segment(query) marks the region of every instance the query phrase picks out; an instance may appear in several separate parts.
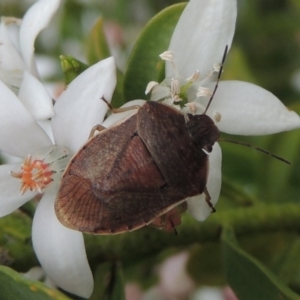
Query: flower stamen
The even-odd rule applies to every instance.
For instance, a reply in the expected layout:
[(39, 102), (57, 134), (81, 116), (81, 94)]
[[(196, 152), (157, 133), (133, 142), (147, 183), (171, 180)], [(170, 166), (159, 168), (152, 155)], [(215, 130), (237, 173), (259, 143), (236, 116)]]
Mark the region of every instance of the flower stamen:
[(195, 82), (200, 80), (200, 74), (199, 70), (196, 70), (191, 76), (186, 79), (187, 82)]
[(213, 94), (212, 93), (211, 89), (210, 89), (202, 86), (198, 88), (197, 97), (209, 97)]
[(185, 105), (189, 110), (192, 114), (196, 114), (196, 113), (198, 109), (197, 104), (194, 102), (188, 102), (190, 103), (186, 103)]
[(33, 160), (31, 155), (28, 155), (21, 166), (21, 172), (11, 172), (11, 176), (12, 176), (21, 180), (21, 185), (20, 192), (22, 195), (28, 190), (32, 191), (36, 191), (42, 194), (42, 191), (49, 183), (53, 181), (52, 175), (55, 172), (50, 169), (50, 165), (39, 159)]
[(171, 91), (171, 95), (176, 96), (174, 95), (178, 95), (180, 92), (180, 84), (178, 80), (173, 78), (172, 77), (170, 91)]
[(170, 51), (165, 51), (158, 56), (163, 60), (173, 62), (174, 60), (174, 52)]
[(153, 89), (154, 87), (159, 85), (159, 83), (155, 81), (150, 81), (152, 82), (149, 82), (146, 88), (145, 93), (146, 95), (150, 93)]
[(175, 56), (174, 52), (170, 51), (165, 51), (159, 55), (160, 58), (165, 61), (171, 63), (171, 65), (174, 71), (174, 76), (175, 78), (179, 77), (178, 71), (176, 65), (174, 61), (174, 56)]
[(218, 112), (214, 112), (213, 114), (213, 118), (216, 123), (221, 121), (221, 117), (222, 117), (220, 113)]
[(213, 65), (213, 70), (214, 72), (219, 73), (222, 65), (217, 63), (216, 63), (214, 64)]
[(172, 98), (173, 102), (176, 103), (177, 103), (182, 101), (182, 97), (181, 99), (179, 95), (173, 95)]

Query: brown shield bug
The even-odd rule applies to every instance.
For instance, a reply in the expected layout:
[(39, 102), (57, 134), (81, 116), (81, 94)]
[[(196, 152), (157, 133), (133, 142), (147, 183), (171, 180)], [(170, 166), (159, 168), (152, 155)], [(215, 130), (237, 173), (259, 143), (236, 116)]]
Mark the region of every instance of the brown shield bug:
[[(119, 233), (139, 228), (150, 223), (162, 215), (170, 211), (188, 198), (206, 192), (207, 202), (211, 205), (206, 187), (208, 171), (208, 156), (202, 149), (210, 152), (214, 143), (219, 137), (219, 131), (212, 120), (206, 115), (187, 115), (188, 119), (183, 114), (171, 107), (152, 101), (147, 101), (135, 114), (118, 125), (102, 131), (87, 142), (71, 160), (63, 175), (55, 206), (57, 217), (67, 227), (86, 232), (97, 234), (106, 234)], [(173, 215), (176, 219), (177, 212), (173, 210)]]
[(206, 111), (216, 91), (222, 70), (227, 51), (226, 47), (215, 88), (205, 111), (202, 115), (183, 114), (172, 107), (153, 101), (149, 101), (139, 108), (136, 113), (121, 123), (110, 128), (101, 131), (84, 145), (71, 160), (62, 177), (61, 184), (55, 204), (55, 209), (58, 219), (67, 227), (84, 232), (96, 234), (115, 234), (134, 230), (149, 224), (169, 230), (180, 224), (180, 214), (187, 208), (186, 199), (190, 197), (205, 193), (207, 204), (215, 211), (206, 188), (208, 173), (208, 154), (221, 134), (211, 118), (206, 115)]

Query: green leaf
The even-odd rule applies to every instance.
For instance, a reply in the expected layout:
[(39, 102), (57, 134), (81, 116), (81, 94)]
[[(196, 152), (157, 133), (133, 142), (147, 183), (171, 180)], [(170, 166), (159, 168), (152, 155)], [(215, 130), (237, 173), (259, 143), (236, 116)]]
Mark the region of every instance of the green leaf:
[(13, 260), (13, 267), (19, 271), (25, 271), (29, 269), (32, 265), (37, 265), (37, 261), (32, 248), (31, 238), (31, 234), (32, 220), (26, 215), (17, 211), (13, 213), (4, 217), (0, 218), (0, 246), (2, 249), (2, 251), (7, 251), (7, 255)]
[(89, 300), (95, 300), (99, 299), (104, 300), (125, 300), (125, 288), (124, 284), (123, 273), (119, 264), (114, 262), (107, 262), (98, 266), (95, 273), (95, 285), (93, 293)]
[(80, 74), (88, 68), (89, 66), (80, 61), (73, 57), (69, 55), (61, 55), (60, 57), (62, 69), (64, 73), (65, 77), (65, 82), (67, 85), (71, 82)]
[[(225, 176), (223, 176), (222, 181), (222, 196), (226, 198), (230, 201), (232, 207), (236, 207), (237, 205), (246, 207), (254, 205), (257, 201), (253, 196), (246, 192), (244, 188), (240, 185)], [(220, 203), (221, 206), (224, 203)]]
[[(297, 237), (293, 239), (293, 241), (289, 242), (291, 243), (285, 242), (285, 247), (286, 245), (285, 251), (280, 252), (280, 258), (276, 260), (276, 264), (274, 267), (275, 271), (276, 269), (276, 274), (280, 274), (280, 278), (282, 278), (285, 282), (286, 283), (299, 285), (300, 281), (300, 275), (299, 277), (300, 269), (300, 259), (299, 255), (300, 251), (300, 240), (297, 235)], [(285, 236), (287, 236), (286, 233)]]
[(255, 300), (278, 299), (282, 300), (289, 299), (299, 299), (299, 296), (282, 283), (277, 277), (262, 264), (259, 261), (252, 257), (240, 248), (236, 242), (233, 230), (229, 227), (225, 226), (222, 233), (223, 252), (225, 271), (229, 283), (240, 300)]
[(17, 272), (9, 268), (4, 266), (0, 266), (0, 300), (16, 299), (21, 300), (49, 300), (53, 299), (58, 300), (66, 300), (70, 299), (58, 291), (50, 288), (40, 282), (35, 281), (28, 279)]
[(111, 101), (112, 107), (117, 108), (121, 106), (125, 103), (123, 95), (123, 88), (124, 74), (118, 70), (116, 71), (117, 79), (117, 83)]
[(93, 27), (88, 37), (87, 42), (87, 58), (90, 65), (94, 64), (110, 56), (111, 56), (109, 48), (106, 37), (104, 31), (104, 23), (102, 18), (99, 18), (95, 25)]
[(186, 5), (186, 3), (181, 3), (169, 7), (163, 10), (148, 22), (138, 39), (134, 47), (130, 56), (125, 75), (124, 84), (124, 97), (126, 102), (136, 99), (145, 99), (145, 92), (147, 84), (151, 81), (162, 81), (164, 78), (164, 64), (159, 57), (160, 54), (168, 49), (173, 32), (175, 27), (182, 12)]

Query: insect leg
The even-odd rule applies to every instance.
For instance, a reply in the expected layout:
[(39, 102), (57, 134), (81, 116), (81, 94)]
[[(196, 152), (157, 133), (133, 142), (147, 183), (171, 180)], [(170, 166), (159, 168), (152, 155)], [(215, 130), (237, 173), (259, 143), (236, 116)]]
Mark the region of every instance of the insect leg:
[(108, 129), (103, 126), (98, 124), (98, 125), (93, 126), (93, 128), (91, 130), (89, 137), (89, 139), (93, 137), (97, 131), (98, 132), (99, 132), (103, 130)]
[(216, 212), (216, 210), (210, 200), (211, 200), (210, 194), (209, 193), (207, 189), (207, 188), (206, 186), (204, 192), (205, 196), (205, 200), (209, 206), (212, 210), (212, 213)]
[(138, 105), (134, 105), (126, 107), (120, 108), (113, 108), (113, 107), (104, 97), (103, 95), (101, 98), (101, 100), (102, 100), (106, 103), (110, 110), (114, 113), (119, 113), (131, 110), (138, 109), (141, 107)]

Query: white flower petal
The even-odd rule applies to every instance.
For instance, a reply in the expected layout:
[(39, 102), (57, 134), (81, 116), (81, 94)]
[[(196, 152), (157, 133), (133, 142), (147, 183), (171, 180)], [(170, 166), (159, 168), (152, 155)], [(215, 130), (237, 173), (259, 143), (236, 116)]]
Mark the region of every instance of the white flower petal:
[(0, 150), (0, 153), (1, 161), (5, 163), (2, 164), (19, 164), (21, 165), (22, 161), (23, 163), (24, 158), (22, 158), (10, 155), (9, 154), (5, 152)]
[(54, 143), (54, 138), (52, 128), (51, 120), (44, 120), (40, 121), (37, 121), (38, 124), (48, 136), (51, 140), (51, 141), (54, 145), (55, 141)]
[(25, 70), (23, 79), (18, 96), (21, 101), (35, 120), (44, 120), (52, 117), (54, 114), (52, 99), (43, 84), (35, 77), (26, 71)]
[(31, 153), (35, 150), (39, 148), (51, 145), (51, 141), (42, 129), (37, 124), (13, 92), (0, 80), (0, 129), (0, 149), (12, 155), (20, 157), (24, 157)]
[[(153, 87), (151, 91), (151, 100), (156, 101), (166, 98), (171, 96), (171, 91), (169, 87), (161, 85), (157, 85)], [(171, 100), (173, 101), (172, 98)]]
[[(169, 49), (175, 53), (174, 61), (178, 69), (180, 75), (184, 78), (189, 78), (198, 68), (202, 76), (207, 76), (212, 69), (214, 63), (221, 63), (226, 44), (230, 49), (234, 33), (237, 11), (237, 7), (236, 0), (191, 0), (183, 12), (176, 27), (172, 37)], [(166, 64), (166, 77), (172, 76), (173, 72), (171, 64)]]
[(21, 196), (20, 191), (21, 185), (20, 180), (11, 176), (11, 171), (18, 172), (22, 169), (20, 164), (8, 164), (0, 166), (0, 192), (1, 190), (0, 197), (0, 217), (2, 217), (9, 214), (17, 209), (25, 203), (33, 198), (36, 194), (36, 192), (27, 192)]
[(1, 20), (5, 24), (8, 31), (9, 37), (14, 46), (16, 50), (20, 53), (19, 36), (20, 26), (23, 20), (15, 17), (7, 16), (3, 16), (2, 15)]
[[(221, 187), (221, 172), (222, 154), (221, 149), (218, 143), (214, 143), (213, 150), (209, 157), (209, 171), (207, 184), (207, 188), (211, 197), (211, 203), (215, 206), (219, 198)], [(208, 205), (205, 200), (205, 196), (206, 195), (202, 194), (191, 198), (187, 201), (188, 207), (188, 211), (195, 219), (199, 221), (203, 221), (211, 214), (212, 210)]]
[(35, 252), (42, 267), (51, 280), (57, 285), (63, 289), (74, 294), (87, 298), (90, 296), (93, 290), (93, 277), (87, 259), (84, 243), (83, 236), (80, 232), (66, 228), (59, 222), (55, 214), (54, 208), (55, 192), (51, 193), (49, 192), (44, 195), (38, 206), (34, 216), (32, 232), (32, 239)]
[[(136, 113), (137, 111), (137, 109), (134, 109), (123, 112), (117, 113), (112, 113), (101, 125), (107, 128), (111, 127), (111, 126), (116, 124), (120, 121), (121, 122), (126, 118)], [(121, 108), (133, 106), (142, 106), (147, 101), (143, 100), (133, 100), (124, 104)]]
[(11, 88), (15, 91), (19, 89), (21, 82), (23, 74), (24, 66), (23, 62), (19, 54), (10, 38), (7, 27), (4, 21), (1, 20), (0, 27), (0, 79), (4, 82)]
[(260, 87), (253, 84), (239, 81), (222, 81), (220, 83), (215, 96), (208, 111), (208, 115), (212, 117), (214, 112), (217, 112), (221, 114), (221, 120), (216, 124), (221, 131), (231, 134), (246, 135), (262, 135), (291, 130), (300, 127), (300, 118), (296, 113), (287, 109), (278, 98), (268, 91)]
[(55, 115), (52, 120), (53, 130), (56, 142), (60, 146), (65, 146), (72, 152), (76, 152), (83, 143), (87, 141), (91, 130), (94, 126), (102, 123), (108, 108), (106, 103), (101, 98), (102, 96), (110, 102), (116, 84), (115, 63), (114, 59), (110, 57), (92, 66), (75, 78), (57, 100), (54, 107)]
[(24, 61), (27, 66), (27, 70), (34, 75), (37, 76), (37, 72), (34, 60), (34, 43), (36, 38), (40, 31), (46, 27), (49, 23), (52, 17), (58, 8), (60, 4), (61, 0), (39, 0), (27, 11), (23, 19), (20, 29), (20, 46), (22, 54)]

